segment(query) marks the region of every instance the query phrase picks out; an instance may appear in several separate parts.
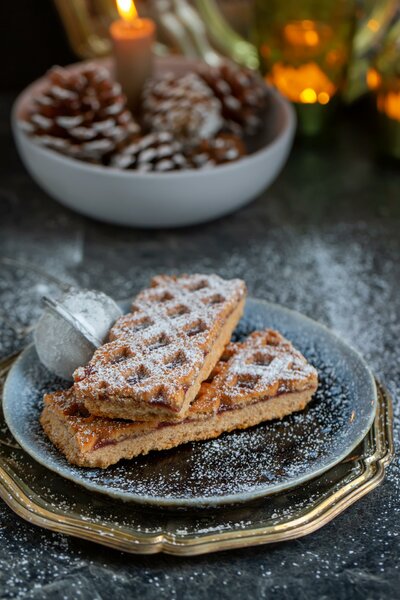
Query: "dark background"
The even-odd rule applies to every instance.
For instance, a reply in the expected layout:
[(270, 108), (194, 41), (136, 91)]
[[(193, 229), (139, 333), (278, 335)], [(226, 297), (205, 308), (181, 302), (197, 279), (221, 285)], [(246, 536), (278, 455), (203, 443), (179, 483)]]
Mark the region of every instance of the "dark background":
[(0, 5), (0, 55), (3, 59), (3, 67), (0, 79), (0, 91), (9, 90), (20, 90), (33, 80), (40, 76), (50, 67), (54, 64), (68, 64), (76, 59), (69, 46), (62, 25), (52, 1), (48, 0), (1, 0)]

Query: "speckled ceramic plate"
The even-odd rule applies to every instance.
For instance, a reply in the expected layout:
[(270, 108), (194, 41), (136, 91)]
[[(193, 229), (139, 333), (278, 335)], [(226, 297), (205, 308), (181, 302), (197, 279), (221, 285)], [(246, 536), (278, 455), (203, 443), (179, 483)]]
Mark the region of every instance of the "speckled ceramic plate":
[(169, 507), (203, 507), (245, 502), (298, 486), (326, 471), (344, 459), (362, 440), (372, 425), (377, 405), (376, 387), (371, 373), (360, 356), (326, 328), (299, 314), (274, 304), (248, 299), (244, 316), (237, 328), (234, 338), (239, 339), (256, 329), (271, 327), (278, 329), (297, 346), (318, 370), (320, 382), (317, 394), (306, 410), (279, 421), (269, 422), (247, 430), (225, 434), (216, 440), (189, 444), (170, 451), (155, 453), (129, 461), (123, 461), (105, 470), (72, 467), (44, 436), (38, 421), (44, 392), (59, 387), (60, 383), (42, 367), (32, 346), (25, 350), (10, 371), (4, 388), (3, 406), (6, 422), (12, 433), (24, 450), (40, 463), (59, 474), (91, 490), (124, 500)]

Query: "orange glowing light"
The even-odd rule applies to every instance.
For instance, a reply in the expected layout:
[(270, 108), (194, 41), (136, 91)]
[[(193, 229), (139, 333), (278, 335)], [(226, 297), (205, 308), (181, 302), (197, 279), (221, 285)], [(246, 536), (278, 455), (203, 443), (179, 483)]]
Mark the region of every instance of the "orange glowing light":
[(385, 114), (389, 118), (400, 122), (400, 92), (392, 91), (391, 92), (379, 94), (377, 100), (377, 106), (379, 111)]
[(320, 92), (317, 97), (318, 98), (318, 102), (323, 105), (328, 103), (330, 99), (330, 95), (326, 92)]
[(306, 88), (300, 92), (299, 97), (300, 101), (303, 103), (312, 104), (316, 102), (317, 100), (317, 95), (315, 91), (311, 88)]
[(304, 64), (297, 68), (278, 61), (273, 67), (267, 78), (279, 91), (293, 102), (298, 102), (308, 104), (327, 104), (336, 91), (336, 87), (329, 78), (316, 63), (312, 62)]
[(380, 23), (375, 19), (374, 20), (373, 18), (368, 21), (367, 26), (371, 31), (375, 33), (376, 32), (378, 31), (380, 27)]
[(117, 8), (119, 14), (122, 19), (128, 23), (132, 23), (138, 16), (138, 14), (133, 0), (116, 0)]
[(311, 30), (310, 31), (306, 31), (304, 37), (307, 45), (310, 46), (317, 46), (320, 40), (318, 33), (318, 32)]
[(369, 89), (374, 90), (378, 88), (381, 82), (381, 78), (379, 74), (374, 68), (370, 68), (367, 73), (367, 74), (366, 78)]
[(293, 47), (301, 48), (315, 48), (331, 37), (332, 31), (330, 27), (321, 23), (308, 20), (301, 20), (299, 21), (289, 21), (283, 28), (283, 35), (286, 42)]

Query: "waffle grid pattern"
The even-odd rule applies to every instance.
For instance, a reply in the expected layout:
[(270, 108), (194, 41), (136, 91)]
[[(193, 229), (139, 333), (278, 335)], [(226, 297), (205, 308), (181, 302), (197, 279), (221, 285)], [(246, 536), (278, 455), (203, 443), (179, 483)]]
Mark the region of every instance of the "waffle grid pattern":
[(153, 279), (151, 287), (141, 292), (136, 298), (129, 314), (121, 317), (110, 331), (110, 342), (98, 349), (88, 366), (75, 371), (75, 390), (78, 397), (102, 398), (107, 396), (133, 398), (153, 404), (168, 405), (179, 404), (201, 368), (207, 354), (212, 351), (212, 347), (226, 320), (245, 295), (245, 285), (239, 280), (225, 281), (216, 276), (190, 275), (178, 277), (160, 276)]
[[(275, 330), (252, 333), (243, 343), (230, 343), (207, 381), (202, 384), (200, 392), (195, 400), (191, 405), (185, 422), (211, 418), (217, 413), (237, 408), (275, 396), (281, 393), (298, 392), (308, 389), (317, 389), (317, 372), (292, 345)], [(78, 444), (82, 450), (96, 448), (118, 439), (126, 439), (127, 435), (134, 436), (156, 430), (161, 425), (168, 424), (154, 421), (146, 422), (132, 422), (89, 415), (82, 403), (75, 397), (74, 388), (45, 395), (45, 406), (51, 407), (58, 415), (74, 432)], [(261, 377), (254, 386), (243, 386), (238, 378), (239, 374), (253, 375), (253, 370)], [(260, 364), (260, 356), (268, 357), (267, 364)]]
[(317, 372), (306, 360), (303, 355), (294, 348), (290, 342), (274, 330), (269, 329), (264, 331), (252, 333), (243, 343), (229, 344), (211, 379), (203, 384), (201, 391), (196, 401), (210, 402), (212, 400), (217, 410), (225, 410), (230, 407), (254, 402), (261, 399), (275, 396), (282, 393), (299, 392), (317, 385)]

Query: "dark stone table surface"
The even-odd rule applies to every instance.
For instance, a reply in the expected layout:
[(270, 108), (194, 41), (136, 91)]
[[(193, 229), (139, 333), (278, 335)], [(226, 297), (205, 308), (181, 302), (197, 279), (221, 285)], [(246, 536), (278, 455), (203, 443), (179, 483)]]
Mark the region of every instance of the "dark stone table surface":
[[(357, 115), (357, 109), (341, 117), (325, 138), (311, 144), (297, 143), (282, 175), (262, 197), (238, 213), (208, 225), (181, 230), (141, 231), (100, 224), (77, 215), (55, 203), (33, 182), (20, 163), (12, 141), (9, 124), (10, 96), (0, 96), (0, 255), (33, 265), (65, 281), (100, 289), (119, 298), (134, 294), (156, 272), (202, 271), (246, 278), (251, 295), (281, 303), (321, 321), (359, 349), (394, 397), (396, 443), (400, 434), (400, 341), (400, 173), (396, 166), (376, 160), (368, 115)], [(400, 594), (400, 469), (396, 459), (389, 469), (385, 483), (318, 532), (297, 541), (193, 558), (178, 558), (160, 555), (144, 557), (126, 555), (33, 527), (14, 515), (4, 504), (0, 505), (0, 598), (91, 598), (186, 598), (201, 599), (264, 598), (398, 598)], [(8, 260), (0, 263), (0, 354), (4, 356), (25, 344), (27, 329), (38, 313), (38, 298), (50, 286), (42, 275)]]

